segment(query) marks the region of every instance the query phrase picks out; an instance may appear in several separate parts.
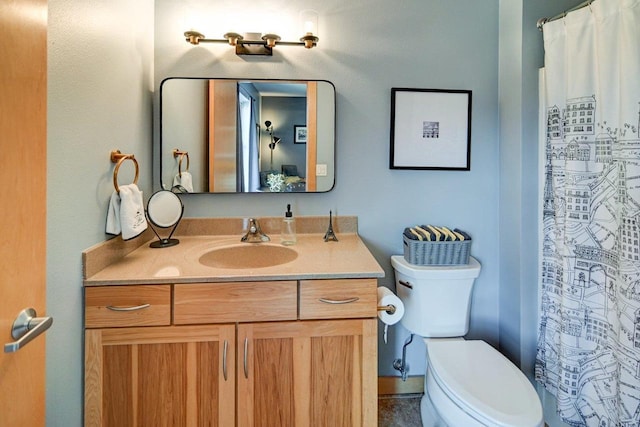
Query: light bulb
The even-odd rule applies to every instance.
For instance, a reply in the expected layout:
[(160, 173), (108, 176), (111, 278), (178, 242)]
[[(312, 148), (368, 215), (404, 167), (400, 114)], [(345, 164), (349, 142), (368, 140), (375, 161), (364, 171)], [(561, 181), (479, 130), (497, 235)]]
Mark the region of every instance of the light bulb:
[(315, 10), (307, 9), (300, 12), (300, 30), (303, 35), (318, 35), (318, 14)]

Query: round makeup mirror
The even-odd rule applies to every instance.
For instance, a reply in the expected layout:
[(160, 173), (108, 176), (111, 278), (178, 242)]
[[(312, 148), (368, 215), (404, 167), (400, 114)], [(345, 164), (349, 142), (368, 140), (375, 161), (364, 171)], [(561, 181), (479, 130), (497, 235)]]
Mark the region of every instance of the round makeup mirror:
[[(146, 212), (152, 229), (159, 240), (151, 243), (149, 247), (156, 248), (160, 248), (173, 246), (178, 244), (180, 240), (171, 238), (177, 227), (183, 215), (184, 207), (179, 197), (173, 192), (166, 190), (160, 190), (152, 195), (148, 201)], [(156, 228), (170, 228), (173, 227), (168, 237), (164, 238), (159, 235)]]

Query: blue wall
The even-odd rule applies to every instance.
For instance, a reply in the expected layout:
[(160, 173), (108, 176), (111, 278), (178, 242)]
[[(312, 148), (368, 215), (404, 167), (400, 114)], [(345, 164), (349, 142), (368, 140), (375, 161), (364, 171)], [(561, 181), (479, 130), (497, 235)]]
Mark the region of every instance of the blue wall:
[[(502, 352), (519, 365), (532, 381), (535, 360), (538, 328), (539, 238), (539, 205), (541, 186), (541, 169), (539, 163), (540, 145), (538, 139), (538, 72), (544, 63), (543, 36), (536, 26), (538, 18), (554, 16), (580, 3), (576, 0), (515, 2), (510, 0), (500, 0), (500, 57), (499, 80), (500, 130), (500, 208), (499, 212), (500, 244), (499, 327), (499, 347)], [(542, 398), (546, 423), (551, 426), (564, 425), (555, 414), (555, 406), (548, 393), (537, 387)]]
[[(104, 231), (108, 201), (114, 189), (112, 172), (114, 167), (109, 158), (110, 152), (116, 149), (135, 155), (141, 167), (138, 185), (148, 197), (152, 188), (151, 165), (153, 66), (153, 0), (49, 0), (48, 33), (47, 220), (47, 315), (54, 318), (54, 324), (47, 333), (46, 426), (82, 427), (83, 391), (83, 332), (82, 251), (107, 238)], [(121, 183), (131, 182), (133, 169), (128, 162), (120, 168)]]
[[(306, 98), (300, 97), (295, 98), (289, 97), (265, 97), (262, 101), (262, 117), (260, 121), (261, 130), (264, 130), (264, 120), (270, 120), (273, 124), (273, 135), (282, 139), (273, 151), (273, 169), (281, 172), (281, 165), (296, 165), (299, 176), (306, 177), (306, 144), (295, 144), (293, 130), (295, 125), (306, 125)], [(261, 166), (260, 170), (264, 171), (270, 169), (270, 151), (268, 147), (270, 139), (265, 132), (261, 132), (262, 141)]]

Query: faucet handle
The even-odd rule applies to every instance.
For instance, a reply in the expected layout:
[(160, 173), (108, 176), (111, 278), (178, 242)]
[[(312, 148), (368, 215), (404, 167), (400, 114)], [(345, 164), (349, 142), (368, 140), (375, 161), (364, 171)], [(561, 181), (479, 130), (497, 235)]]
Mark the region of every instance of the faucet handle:
[(241, 241), (244, 242), (254, 243), (270, 241), (270, 239), (267, 235), (263, 233), (257, 220), (253, 218), (249, 218), (249, 225), (247, 233), (241, 238)]
[(263, 242), (270, 241), (270, 238), (262, 231), (258, 221), (257, 219), (253, 219), (254, 229), (253, 233), (259, 238), (259, 240)]

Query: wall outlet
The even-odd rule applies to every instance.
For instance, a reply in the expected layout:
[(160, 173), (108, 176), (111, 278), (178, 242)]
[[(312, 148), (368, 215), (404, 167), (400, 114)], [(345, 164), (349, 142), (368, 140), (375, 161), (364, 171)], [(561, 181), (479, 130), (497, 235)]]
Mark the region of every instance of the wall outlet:
[(327, 176), (327, 164), (317, 164), (316, 167), (316, 176)]

